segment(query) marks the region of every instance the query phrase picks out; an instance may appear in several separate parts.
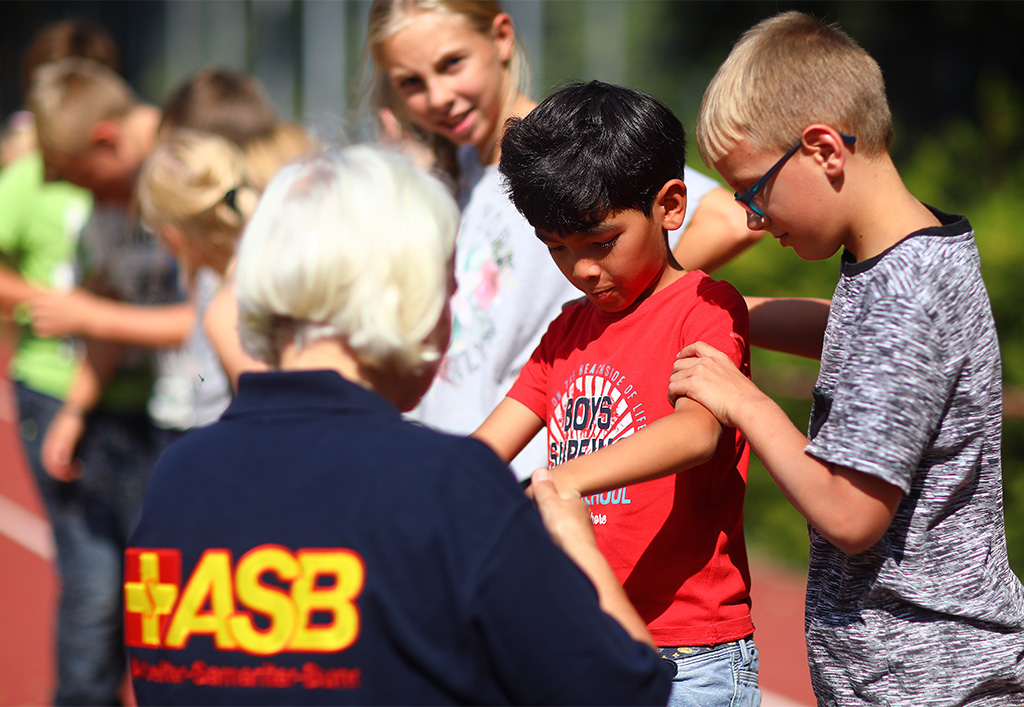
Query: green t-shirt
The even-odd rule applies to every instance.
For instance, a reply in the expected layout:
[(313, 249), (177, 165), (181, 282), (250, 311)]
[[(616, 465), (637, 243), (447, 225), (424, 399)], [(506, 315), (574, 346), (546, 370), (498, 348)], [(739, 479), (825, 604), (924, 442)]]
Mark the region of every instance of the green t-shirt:
[[(0, 255), (4, 264), (19, 272), (27, 282), (54, 289), (67, 290), (74, 286), (74, 263), (78, 238), (91, 210), (91, 196), (88, 191), (65, 182), (43, 182), (44, 170), (41, 155), (33, 153), (12, 163), (0, 170)], [(16, 309), (15, 315), (19, 323), (19, 342), (10, 364), (10, 377), (34, 390), (61, 400), (65, 395), (75, 373), (76, 347), (72, 339), (37, 337), (25, 318)]]

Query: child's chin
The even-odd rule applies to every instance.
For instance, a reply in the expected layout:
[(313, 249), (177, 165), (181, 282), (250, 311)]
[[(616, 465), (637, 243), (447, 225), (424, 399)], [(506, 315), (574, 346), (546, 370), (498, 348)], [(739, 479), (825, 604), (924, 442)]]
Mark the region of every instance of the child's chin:
[(619, 313), (629, 308), (628, 305), (623, 305), (622, 301), (599, 298), (595, 298), (588, 296), (589, 301), (599, 309), (606, 313), (613, 314)]

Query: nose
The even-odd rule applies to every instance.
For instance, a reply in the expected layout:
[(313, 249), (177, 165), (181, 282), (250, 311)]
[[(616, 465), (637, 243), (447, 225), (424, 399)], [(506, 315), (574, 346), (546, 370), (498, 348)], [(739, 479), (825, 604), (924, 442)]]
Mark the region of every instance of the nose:
[(436, 79), (428, 83), (427, 88), (427, 98), (429, 107), (433, 110), (438, 111), (444, 111), (451, 105), (454, 99), (454, 93), (443, 79)]
[(747, 225), (749, 229), (754, 231), (767, 229), (768, 218), (760, 215), (748, 209), (746, 213), (747, 217)]
[(600, 267), (596, 260), (588, 258), (579, 258), (573, 265), (573, 274), (575, 278), (582, 281), (600, 276)]

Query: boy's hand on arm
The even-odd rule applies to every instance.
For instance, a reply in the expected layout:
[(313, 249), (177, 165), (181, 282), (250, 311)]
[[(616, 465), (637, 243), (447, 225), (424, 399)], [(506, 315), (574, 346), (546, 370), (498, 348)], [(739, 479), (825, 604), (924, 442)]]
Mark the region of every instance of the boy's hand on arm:
[(84, 289), (77, 289), (70, 292), (46, 292), (29, 301), (34, 331), (41, 336), (80, 336), (142, 346), (161, 348), (181, 345), (187, 338), (195, 323), (196, 309), (192, 303), (157, 305), (144, 305), (132, 304), (94, 294)]
[(95, 313), (94, 308), (101, 298), (85, 290), (80, 289), (69, 292), (59, 292), (55, 291), (40, 293), (29, 301), (33, 328), (37, 335), (44, 337), (90, 335), (89, 327), (91, 315)]
[(678, 410), (681, 400), (688, 399), (699, 403), (713, 414), (721, 424), (727, 427), (738, 427), (735, 412), (751, 401), (766, 397), (736, 365), (728, 356), (705, 342), (697, 342), (686, 347), (678, 354), (669, 383), (669, 400)]
[(543, 427), (543, 421), (532, 410), (513, 398), (505, 397), (471, 436), (484, 442), (507, 464), (518, 454)]
[(784, 411), (739, 371), (728, 357), (705, 343), (698, 342), (680, 352), (670, 382), (670, 400), (685, 397), (698, 401), (712, 411), (724, 425), (740, 429), (774, 480), (789, 500), (827, 540), (848, 554), (856, 554), (869, 548), (879, 540), (889, 526), (903, 495), (900, 489), (870, 475), (826, 463), (806, 453), (808, 439), (793, 424)]
[(588, 509), (578, 494), (559, 491), (552, 482), (548, 469), (539, 469), (534, 472), (530, 488), (543, 522), (553, 540), (580, 568), (588, 577), (597, 590), (602, 609), (618, 621), (632, 637), (656, 648), (643, 620), (636, 611), (611, 568), (597, 546)]

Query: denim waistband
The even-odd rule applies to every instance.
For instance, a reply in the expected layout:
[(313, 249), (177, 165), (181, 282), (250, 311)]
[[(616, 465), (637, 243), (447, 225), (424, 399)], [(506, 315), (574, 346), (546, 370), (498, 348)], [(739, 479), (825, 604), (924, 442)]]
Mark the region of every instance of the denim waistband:
[(752, 635), (737, 640), (710, 645), (696, 646), (660, 647), (658, 649), (659, 654), (663, 657), (672, 660), (684, 659), (722, 650), (732, 646), (740, 646), (741, 651), (746, 652), (747, 648), (747, 641), (752, 640)]

